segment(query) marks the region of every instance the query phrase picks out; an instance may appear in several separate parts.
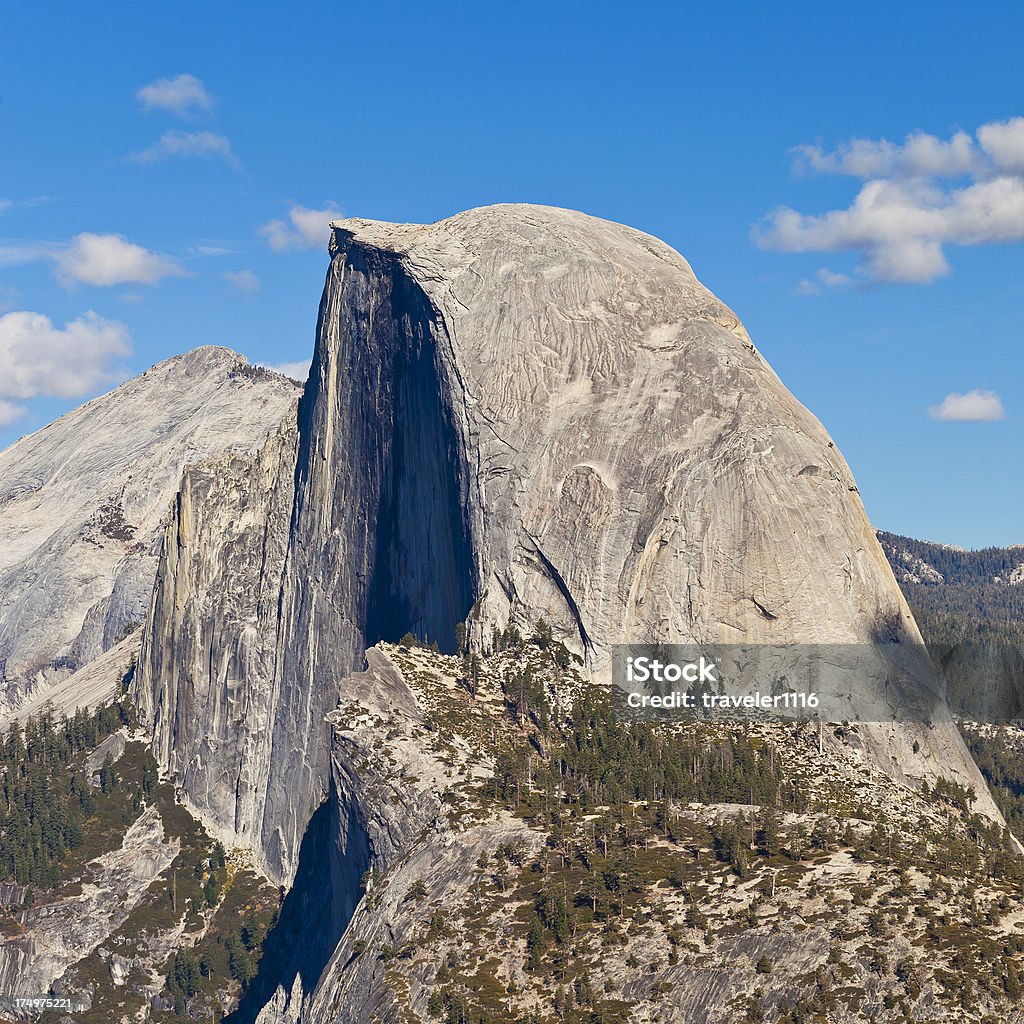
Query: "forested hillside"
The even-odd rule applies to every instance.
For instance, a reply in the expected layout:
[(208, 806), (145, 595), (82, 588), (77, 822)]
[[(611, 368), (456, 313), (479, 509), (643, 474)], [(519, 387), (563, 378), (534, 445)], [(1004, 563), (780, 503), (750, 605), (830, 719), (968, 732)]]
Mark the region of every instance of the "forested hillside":
[(949, 644), (967, 640), (994, 640), (1018, 644), (1024, 641), (1024, 545), (1001, 548), (994, 547), (971, 551), (878, 531), (879, 539), (903, 591), (928, 642)]
[(880, 532), (878, 536), (935, 661), (944, 676), (949, 704), (958, 715), (979, 722), (1003, 722), (1024, 719), (1024, 545), (971, 551)]
[(1018, 725), (1005, 724), (1024, 718), (1024, 545), (970, 551), (878, 531), (880, 541), (938, 667), (943, 671), (950, 706), (965, 719), (960, 728), (1007, 822), (1018, 837), (1024, 836), (1024, 735)]
[[(145, 1014), (152, 1020), (218, 1019), (234, 1005), (256, 973), (265, 937), (277, 918), (280, 894), (211, 836), (176, 802), (172, 783), (159, 778), (157, 764), (137, 733), (134, 705), (125, 697), (112, 704), (60, 718), (49, 707), (20, 724), (14, 721), (0, 738), (0, 977), (9, 977), (14, 964), (22, 964), (26, 991), (46, 991), (39, 979), (60, 978), (55, 988), (75, 992), (76, 1020), (90, 1024)], [(47, 1011), (40, 1021), (61, 1020), (61, 1013)]]
[(370, 873), (364, 902), (371, 912), (355, 914), (314, 1004), (331, 1008), (354, 972), (390, 1012), (369, 1018), (463, 1024), (612, 1024), (660, 1020), (792, 1024), (831, 1020), (1011, 1020), (1022, 993), (1024, 939), (1015, 928), (1022, 867), (1000, 828), (972, 813), (975, 794), (945, 780), (908, 791), (849, 751), (861, 742), (856, 726), (820, 733), (813, 723), (731, 724), (633, 720), (610, 691), (581, 685), (571, 658), (542, 621), (526, 639), (514, 628), (493, 636), (490, 650), (455, 658), (415, 643), (379, 646), (359, 692), (389, 694), (387, 679), (409, 681), (416, 708), (399, 702), (342, 704), (335, 720), (368, 785), (384, 788), (388, 824), (410, 788), (439, 769), (446, 784), (440, 814), (456, 831), (450, 844), (421, 829), (412, 853)]

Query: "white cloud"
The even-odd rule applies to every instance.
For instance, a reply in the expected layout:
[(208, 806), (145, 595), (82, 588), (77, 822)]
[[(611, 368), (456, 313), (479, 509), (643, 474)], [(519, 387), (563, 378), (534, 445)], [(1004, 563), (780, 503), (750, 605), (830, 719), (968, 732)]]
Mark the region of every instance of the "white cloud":
[(1002, 173), (1024, 175), (1024, 117), (1016, 117), (1003, 122), (987, 124), (978, 129), (977, 135), (982, 148), (991, 159), (996, 169)]
[(841, 273), (832, 272), (827, 268), (821, 268), (816, 273), (816, 277), (821, 281), (824, 286), (831, 289), (847, 287), (853, 283), (853, 279), (848, 275)]
[(22, 417), (27, 411), (26, 407), (17, 404), (6, 400), (0, 400), (0, 427), (6, 427)]
[(306, 381), (309, 376), (311, 365), (311, 359), (303, 361), (288, 362), (275, 365), (263, 364), (266, 368), (302, 383)]
[(144, 150), (130, 154), (130, 160), (139, 163), (152, 163), (176, 157), (187, 158), (193, 157), (218, 158), (236, 168), (240, 166), (231, 149), (230, 141), (224, 136), (207, 131), (195, 132), (185, 132), (177, 130), (166, 130), (160, 137), (156, 143)]
[(933, 419), (945, 421), (964, 422), (997, 421), (1005, 418), (1005, 413), (1001, 399), (995, 392), (975, 389), (964, 394), (954, 393), (947, 395), (940, 405), (929, 407), (929, 414)]
[(824, 290), (831, 290), (845, 288), (853, 285), (854, 279), (849, 275), (834, 272), (826, 268), (819, 268), (812, 277), (801, 280), (795, 288), (796, 294), (805, 296), (819, 294)]
[(129, 283), (151, 284), (169, 276), (185, 276), (185, 271), (180, 265), (169, 259), (130, 242), (121, 235), (84, 233), (74, 236), (66, 247), (55, 254), (59, 277), (64, 284), (81, 283), (103, 287)]
[[(815, 171), (850, 175), (866, 179), (849, 207), (808, 216), (788, 207), (775, 208), (753, 232), (759, 246), (787, 252), (855, 251), (861, 254), (860, 270), (875, 281), (925, 283), (951, 271), (943, 246), (1009, 243), (1024, 240), (1024, 117), (985, 125), (976, 132), (977, 141), (960, 131), (947, 141), (921, 132), (907, 137), (902, 146), (883, 140), (855, 140), (830, 153), (817, 146), (797, 147), (798, 163)], [(940, 179), (963, 179), (967, 182), (942, 184)], [(797, 290), (808, 293), (803, 281)]]
[(824, 173), (847, 175), (866, 179), (899, 175), (910, 177), (960, 177), (969, 174), (979, 166), (979, 155), (970, 136), (960, 130), (947, 140), (921, 132), (908, 135), (902, 146), (886, 140), (855, 139), (841, 145), (835, 151), (827, 152), (818, 144), (797, 146), (792, 151), (798, 168)]
[(79, 397), (117, 379), (113, 368), (116, 360), (131, 353), (131, 338), (125, 324), (105, 319), (90, 311), (61, 328), (56, 327), (46, 315), (20, 310), (0, 316), (0, 425), (8, 425), (25, 412), (24, 408), (10, 399), (22, 400), (46, 396), (69, 398)]
[(191, 74), (180, 74), (176, 76), (158, 79), (140, 88), (136, 93), (136, 97), (146, 110), (162, 109), (180, 116), (187, 116), (195, 110), (208, 111), (213, 107), (213, 98), (207, 91), (202, 81)]
[(329, 237), (329, 225), (331, 221), (342, 217), (342, 212), (333, 202), (329, 202), (323, 209), (311, 209), (295, 204), (290, 205), (287, 222), (280, 219), (270, 220), (259, 229), (259, 233), (265, 236), (271, 249), (281, 251), (292, 248), (317, 248), (326, 245)]
[(130, 242), (120, 234), (81, 233), (66, 243), (42, 242), (18, 242), (0, 247), (0, 268), (47, 261), (54, 265), (56, 276), (66, 287), (80, 283), (105, 287), (128, 283), (152, 284), (167, 276), (186, 276), (186, 270), (173, 260)]
[(939, 242), (931, 240), (910, 238), (875, 246), (868, 251), (865, 265), (870, 276), (878, 281), (904, 283), (927, 283), (950, 272), (950, 268)]
[(224, 272), (223, 277), (243, 294), (251, 295), (260, 289), (260, 281), (257, 275), (251, 269), (242, 269), (237, 271), (230, 271)]

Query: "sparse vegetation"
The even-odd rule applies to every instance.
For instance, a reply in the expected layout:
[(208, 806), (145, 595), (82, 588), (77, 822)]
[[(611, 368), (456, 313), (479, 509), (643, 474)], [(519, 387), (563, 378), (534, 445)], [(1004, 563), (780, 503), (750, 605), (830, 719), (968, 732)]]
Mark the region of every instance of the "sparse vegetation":
[[(1024, 940), (1003, 924), (1022, 892), (1021, 862), (1002, 831), (974, 812), (976, 793), (942, 778), (919, 795), (834, 750), (820, 751), (813, 727), (635, 721), (624, 717), (607, 696), (578, 685), (560, 642), (513, 629), (492, 633), (490, 649), (444, 659), (417, 650), (395, 651), (404, 673), (430, 712), (429, 742), (458, 778), (462, 758), (491, 760), (493, 775), (480, 784), (467, 775), (449, 797), (451, 821), (461, 827), (500, 811), (517, 816), (535, 845), (523, 843), (515, 860), (501, 842), (475, 856), (476, 878), (460, 902), (444, 896), (444, 915), (425, 898), (422, 929), (432, 942), (411, 955), (418, 972), (438, 964), (426, 1008), (433, 1020), (585, 1021), (626, 1019), (636, 1001), (656, 1008), (666, 996), (664, 967), (721, 972), (747, 994), (735, 997), (735, 1020), (783, 1022), (834, 1020), (876, 1005), (879, 1020), (910, 1021), (918, 999), (963, 1019), (981, 1021), (1024, 976)], [(794, 974), (787, 955), (810, 942), (821, 949), (821, 962), (808, 974)], [(480, 657), (477, 691), (456, 695), (472, 653)], [(856, 736), (857, 726), (835, 726), (837, 741)], [(630, 999), (620, 998), (621, 971), (630, 979)], [(754, 951), (737, 964), (735, 949)]]

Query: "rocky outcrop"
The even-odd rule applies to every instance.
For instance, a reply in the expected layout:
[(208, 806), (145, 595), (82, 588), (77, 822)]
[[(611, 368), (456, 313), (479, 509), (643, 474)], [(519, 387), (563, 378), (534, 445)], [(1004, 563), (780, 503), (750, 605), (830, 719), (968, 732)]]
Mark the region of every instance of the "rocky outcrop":
[(51, 984), (70, 966), (77, 963), (103, 942), (125, 920), (156, 878), (172, 863), (180, 847), (178, 839), (165, 839), (163, 823), (157, 808), (150, 806), (128, 827), (121, 847), (100, 857), (90, 865), (89, 879), (79, 886), (80, 892), (38, 907), (21, 910), (18, 915), (16, 932), (0, 941), (0, 983), (6, 995), (37, 996), (50, 990)]
[[(386, 963), (377, 955), (380, 948), (402, 950), (417, 939), (427, 890), (434, 905), (446, 906), (466, 898), (477, 875), (476, 862), (481, 855), (506, 843), (520, 844), (525, 854), (541, 847), (542, 837), (507, 814), (486, 815), (464, 828), (457, 813), (465, 797), (457, 790), (482, 783), (493, 772), (493, 760), (453, 733), (431, 735), (430, 706), (411, 686), (392, 649), (376, 647), (366, 651), (367, 669), (341, 680), (339, 709), (327, 717), (332, 730), (331, 787), (339, 825), (337, 847), (332, 851), (330, 891), (341, 903), (332, 950), (313, 977), (285, 969), (270, 955), (260, 968), (277, 986), (263, 985), (257, 1024), (284, 1024), (299, 1020), (364, 1022), (398, 1019), (399, 1008)], [(410, 664), (434, 676), (434, 664), (428, 652), (408, 653)], [(427, 987), (410, 994), (418, 1019), (426, 1019)], [(251, 1020), (244, 1005), (237, 1024)]]
[[(433, 906), (447, 906), (467, 898), (477, 874), (477, 859), (506, 843), (520, 844), (524, 856), (542, 846), (543, 838), (505, 813), (463, 827), (450, 812), (459, 809), (455, 789), (461, 783), (481, 782), (493, 772), (493, 761), (467, 748), (464, 738), (445, 733), (439, 744), (422, 739), (428, 727), (426, 707), (386, 652), (376, 648), (367, 652), (368, 670), (346, 680), (340, 710), (329, 716), (334, 732), (331, 769), (341, 804), (355, 810), (366, 834), (372, 872), (367, 887), (367, 899), (359, 904), (317, 987), (310, 987), (306, 1021), (345, 1019), (354, 1022), (397, 1019), (399, 1011), (386, 964), (376, 952), (384, 947), (400, 951), (419, 939), (423, 897), (429, 895)], [(411, 1005), (418, 1019), (426, 1019), (427, 987), (412, 993)], [(382, 727), (393, 738), (383, 751), (377, 743)], [(447, 741), (457, 745), (450, 751), (439, 751)], [(349, 861), (340, 858), (343, 873)]]
[(124, 688), (131, 678), (138, 659), (142, 637), (141, 625), (122, 640), (56, 685), (39, 687), (28, 695), (15, 709), (8, 712), (6, 717), (23, 723), (46, 708), (51, 708), (56, 716), (65, 715), (71, 717), (76, 710), (92, 708), (112, 701), (124, 692)]
[(224, 348), (207, 347), (165, 361), (0, 452), (0, 698), (8, 710), (20, 704), (31, 690), (40, 694), (111, 648), (146, 619), (160, 551), (162, 523), (187, 463), (224, 451), (248, 451), (259, 445), (295, 404), (299, 387), (287, 378), (248, 365), (242, 357)]
[[(781, 384), (733, 313), (699, 283), (685, 259), (650, 235), (569, 211), (513, 204), (474, 210), (427, 227), (349, 220), (335, 223), (311, 376), (299, 407), (293, 462), (287, 440), (273, 439), (259, 456), (212, 463), (187, 473), (168, 532), (135, 691), (155, 731), (155, 750), (207, 822), (251, 845), (272, 879), (291, 880), (305, 824), (329, 796), (327, 716), (338, 704), (342, 679), (362, 666), (364, 648), (410, 630), (450, 648), (456, 623), (468, 617), (478, 640), (495, 627), (547, 618), (596, 679), (607, 675), (612, 644), (637, 642), (901, 644), (902, 701), (935, 683), (920, 636), (867, 519), (849, 469), (821, 425)], [(985, 788), (952, 725), (921, 729), (888, 726), (864, 744), (895, 777), (913, 776), (921, 763), (973, 784), (992, 813)], [(891, 706), (886, 663), (850, 699)]]

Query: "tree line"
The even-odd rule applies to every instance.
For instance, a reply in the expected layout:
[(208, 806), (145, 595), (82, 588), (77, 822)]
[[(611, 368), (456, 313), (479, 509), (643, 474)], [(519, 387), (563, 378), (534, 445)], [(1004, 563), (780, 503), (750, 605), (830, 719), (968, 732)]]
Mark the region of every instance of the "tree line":
[[(0, 878), (27, 886), (54, 887), (61, 879), (61, 867), (70, 853), (84, 845), (86, 822), (95, 813), (97, 797), (111, 794), (119, 781), (109, 757), (99, 771), (100, 788), (97, 796), (84, 773), (84, 754), (125, 725), (135, 725), (134, 709), (121, 702), (90, 710), (80, 709), (70, 718), (56, 719), (49, 709), (27, 719), (23, 728), (18, 722), (11, 723), (0, 747)], [(142, 780), (151, 786), (156, 779)]]

